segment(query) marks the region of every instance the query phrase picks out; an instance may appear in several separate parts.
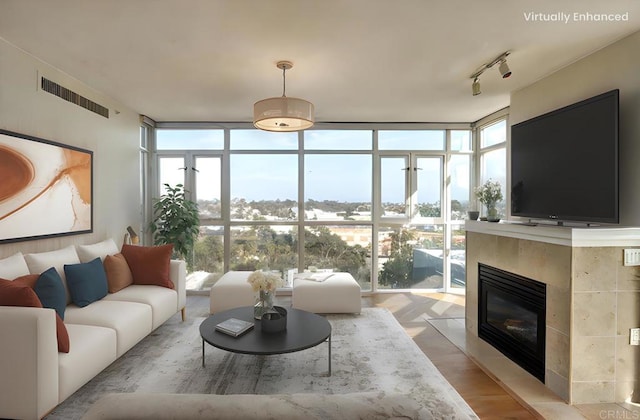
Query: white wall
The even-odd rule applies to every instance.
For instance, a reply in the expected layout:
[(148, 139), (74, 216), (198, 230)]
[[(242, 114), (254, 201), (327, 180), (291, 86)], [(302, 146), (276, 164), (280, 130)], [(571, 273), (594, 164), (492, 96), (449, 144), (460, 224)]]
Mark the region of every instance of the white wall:
[(640, 53), (640, 32), (637, 32), (521, 90), (511, 93), (510, 124), (515, 124), (544, 113), (616, 88), (620, 91), (620, 224), (624, 226), (640, 226)]
[[(27, 252), (42, 252), (71, 244), (84, 243), (93, 243), (112, 236), (120, 246), (127, 225), (140, 226), (139, 186), (139, 118), (138, 114), (19, 49), (0, 38), (0, 128), (93, 151), (93, 222), (94, 233), (12, 243), (0, 244), (0, 259), (18, 251)], [(39, 79), (41, 75), (110, 109), (108, 119), (39, 89)]]

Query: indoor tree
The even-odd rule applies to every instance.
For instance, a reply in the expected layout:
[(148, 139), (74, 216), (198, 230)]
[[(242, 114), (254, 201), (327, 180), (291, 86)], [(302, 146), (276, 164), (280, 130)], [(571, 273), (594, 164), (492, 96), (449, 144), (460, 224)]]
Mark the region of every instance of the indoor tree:
[(174, 256), (183, 259), (189, 263), (193, 248), (199, 233), (199, 216), (197, 204), (186, 197), (187, 192), (182, 184), (177, 184), (174, 188), (168, 184), (164, 184), (166, 192), (157, 199), (155, 201), (153, 205), (153, 220), (150, 224), (150, 229), (153, 236), (154, 245), (173, 244)]

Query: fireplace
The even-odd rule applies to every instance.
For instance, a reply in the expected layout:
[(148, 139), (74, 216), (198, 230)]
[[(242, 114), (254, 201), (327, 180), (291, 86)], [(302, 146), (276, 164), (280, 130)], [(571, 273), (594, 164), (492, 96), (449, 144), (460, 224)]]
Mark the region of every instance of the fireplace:
[(479, 263), (478, 268), (478, 336), (493, 346), (506, 356), (544, 383), (545, 379), (545, 325), (546, 303), (546, 284), (502, 270)]

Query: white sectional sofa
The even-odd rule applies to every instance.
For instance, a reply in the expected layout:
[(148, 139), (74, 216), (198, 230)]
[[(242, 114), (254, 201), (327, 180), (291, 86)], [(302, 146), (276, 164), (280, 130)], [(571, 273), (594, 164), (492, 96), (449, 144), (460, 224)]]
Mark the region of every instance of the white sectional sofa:
[[(133, 284), (83, 307), (68, 302), (64, 315), (64, 324), (68, 333), (70, 346), (68, 353), (59, 352), (56, 334), (56, 312), (52, 309), (10, 306), (0, 306), (0, 370), (3, 379), (0, 383), (0, 418), (40, 419), (119, 357), (180, 310), (184, 321), (186, 300), (186, 267), (184, 261), (170, 260), (169, 278), (173, 284), (173, 289), (164, 286)], [(0, 277), (8, 280), (28, 274), (38, 274), (53, 266), (58, 271), (68, 292), (63, 265), (85, 263), (97, 257), (103, 258), (120, 252), (113, 240), (109, 239), (93, 245), (73, 246), (49, 252), (23, 255), (19, 253), (0, 261)]]

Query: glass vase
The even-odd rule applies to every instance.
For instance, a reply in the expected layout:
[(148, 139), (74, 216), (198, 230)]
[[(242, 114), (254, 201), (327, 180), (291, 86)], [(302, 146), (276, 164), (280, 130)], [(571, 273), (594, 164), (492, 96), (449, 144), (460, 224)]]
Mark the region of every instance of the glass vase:
[(492, 222), (496, 222), (500, 221), (500, 218), (495, 204), (487, 204), (487, 221)]
[(260, 290), (259, 293), (256, 304), (254, 306), (254, 319), (261, 319), (264, 314), (274, 310), (273, 305), (274, 307), (274, 292)]

